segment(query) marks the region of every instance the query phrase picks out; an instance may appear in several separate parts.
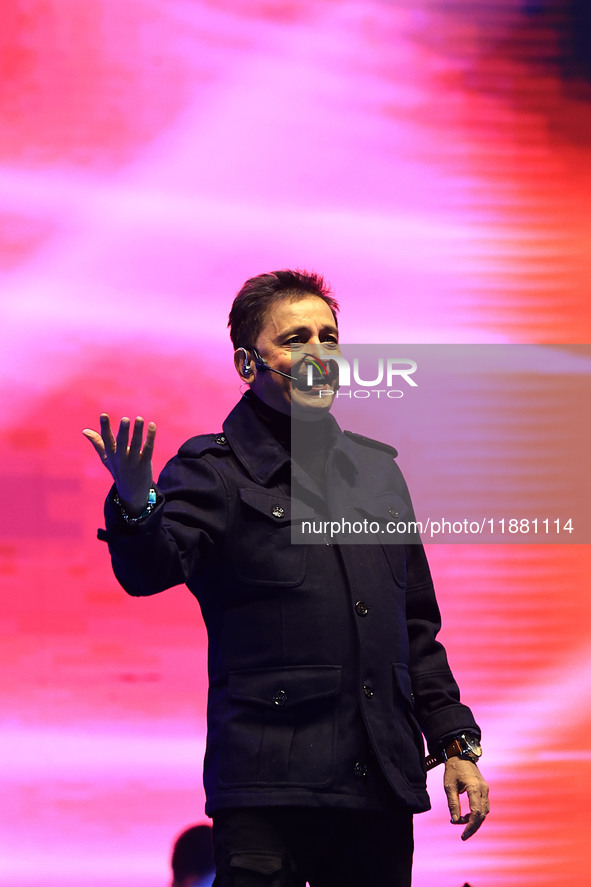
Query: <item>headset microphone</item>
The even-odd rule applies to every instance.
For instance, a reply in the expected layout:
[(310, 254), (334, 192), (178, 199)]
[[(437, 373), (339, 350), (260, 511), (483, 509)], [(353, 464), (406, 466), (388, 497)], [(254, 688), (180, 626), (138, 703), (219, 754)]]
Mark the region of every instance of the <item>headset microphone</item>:
[(256, 349), (252, 348), (251, 349), (254, 359), (255, 366), (258, 370), (265, 371), (270, 371), (280, 375), (296, 383), (300, 380), (296, 377), (285, 373), (271, 367), (260, 355)]
[[(295, 388), (302, 391), (310, 391), (314, 386), (315, 382), (308, 382), (307, 376), (294, 376), (278, 370), (270, 366), (261, 356), (256, 348), (249, 348), (253, 355), (255, 367), (260, 371), (270, 371), (290, 380)], [(305, 362), (306, 357), (302, 358)], [(321, 375), (325, 375), (324, 371)]]

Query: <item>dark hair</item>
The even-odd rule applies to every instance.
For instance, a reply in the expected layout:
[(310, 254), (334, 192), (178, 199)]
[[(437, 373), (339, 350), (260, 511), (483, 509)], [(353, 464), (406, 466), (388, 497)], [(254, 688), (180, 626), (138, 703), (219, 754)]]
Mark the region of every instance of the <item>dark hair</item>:
[(284, 269), (269, 273), (261, 274), (246, 281), (234, 299), (229, 316), (228, 326), (234, 347), (254, 347), (265, 322), (267, 312), (274, 304), (283, 299), (300, 299), (310, 295), (319, 297), (330, 307), (337, 325), (338, 302), (331, 295), (330, 288), (321, 275), (311, 272)]
[(202, 876), (214, 871), (213, 857), (212, 830), (210, 825), (204, 824), (190, 827), (180, 834), (175, 842), (172, 855), (171, 865), (175, 882), (180, 882), (188, 876)]

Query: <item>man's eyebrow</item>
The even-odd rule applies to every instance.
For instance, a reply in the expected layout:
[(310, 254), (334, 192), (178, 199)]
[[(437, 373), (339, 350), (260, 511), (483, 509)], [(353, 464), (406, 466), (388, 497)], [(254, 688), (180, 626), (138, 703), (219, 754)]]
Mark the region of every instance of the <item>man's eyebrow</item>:
[[(291, 336), (295, 334), (304, 333), (310, 333), (310, 327), (306, 325), (300, 325), (296, 327), (291, 327), (279, 333), (278, 338), (283, 338)], [(329, 332), (338, 335), (338, 330), (336, 326), (332, 324), (324, 324), (320, 329), (319, 333), (325, 333)]]

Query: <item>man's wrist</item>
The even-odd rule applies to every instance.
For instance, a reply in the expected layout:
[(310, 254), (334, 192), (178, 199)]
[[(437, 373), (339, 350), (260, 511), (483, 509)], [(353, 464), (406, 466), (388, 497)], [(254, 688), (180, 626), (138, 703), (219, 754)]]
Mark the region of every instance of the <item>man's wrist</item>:
[(116, 491), (113, 501), (118, 508), (122, 517), (127, 524), (134, 525), (148, 517), (154, 509), (157, 499), (157, 493), (154, 487), (151, 487), (148, 493), (147, 501), (142, 510), (137, 514), (130, 513), (131, 509), (123, 502)]
[(469, 731), (463, 731), (444, 743), (441, 748), (436, 754), (428, 756), (425, 760), (425, 767), (428, 770), (448, 760), (453, 757), (458, 757), (463, 760), (468, 760), (475, 764), (477, 764), (482, 754), (482, 749), (478, 735)]

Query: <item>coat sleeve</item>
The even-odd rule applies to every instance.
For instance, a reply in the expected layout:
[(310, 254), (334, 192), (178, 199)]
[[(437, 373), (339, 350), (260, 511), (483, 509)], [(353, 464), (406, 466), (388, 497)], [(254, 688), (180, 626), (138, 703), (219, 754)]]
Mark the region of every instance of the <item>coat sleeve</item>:
[[(480, 730), (470, 709), (461, 702), (459, 688), (450, 668), (444, 646), (436, 639), (441, 627), (441, 616), (426, 555), (417, 531), (413, 538), (405, 546), (406, 576), (406, 614), (410, 661), (409, 666), (413, 690), (415, 713), (431, 753), (437, 753), (448, 739), (464, 731), (473, 733), (480, 737)], [(410, 521), (416, 528), (416, 519), (409, 491), (403, 476), (396, 464), (395, 470), (398, 476), (398, 487), (410, 510)]]
[[(404, 546), (406, 627), (409, 647), (408, 654), (415, 716), (426, 739), (431, 753), (438, 752), (447, 739), (464, 731), (472, 732), (480, 737), (480, 731), (469, 708), (460, 701), (460, 691), (449, 666), (445, 649), (437, 639), (441, 624), (441, 617), (425, 552), (417, 530), (409, 530), (408, 542)], [(404, 520), (409, 527), (417, 527), (412, 501), (403, 475), (394, 459), (397, 451), (386, 444), (346, 432), (347, 437), (362, 445), (365, 451), (361, 470), (367, 471), (368, 485), (375, 489), (375, 477), (381, 477), (381, 492), (385, 488), (396, 494), (405, 505)], [(395, 574), (400, 560), (399, 544), (385, 546), (386, 555), (394, 565), (393, 570)]]
[(112, 487), (105, 504), (106, 531), (99, 531), (99, 538), (107, 541), (116, 578), (128, 594), (135, 596), (151, 595), (198, 577), (217, 554), (227, 521), (228, 496), (221, 475), (205, 454), (193, 454), (187, 445), (167, 464), (158, 479), (156, 507), (148, 517), (134, 525), (126, 524), (114, 499), (117, 492)]
[(464, 731), (468, 731), (480, 736), (480, 730), (470, 709), (460, 702), (460, 691), (449, 666), (445, 649), (436, 637), (441, 627), (441, 618), (425, 553), (421, 543), (406, 545), (407, 565), (407, 589), (406, 594), (407, 624), (410, 647), (410, 670), (415, 700), (415, 712), (431, 752), (436, 753), (447, 739)]

